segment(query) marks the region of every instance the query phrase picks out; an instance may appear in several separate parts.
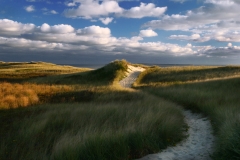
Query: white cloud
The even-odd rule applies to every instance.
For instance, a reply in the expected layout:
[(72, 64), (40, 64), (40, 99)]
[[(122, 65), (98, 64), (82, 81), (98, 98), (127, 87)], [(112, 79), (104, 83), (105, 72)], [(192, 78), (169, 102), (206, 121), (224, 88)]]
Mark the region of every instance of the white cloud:
[(75, 6), (77, 5), (73, 2), (69, 3), (65, 3), (66, 5), (66, 6), (70, 7)]
[(54, 14), (58, 14), (58, 12), (54, 10), (51, 10), (50, 13)]
[(150, 27), (154, 29), (173, 30), (185, 30), (185, 31), (201, 26), (219, 23), (223, 21), (228, 21), (232, 19), (236, 21), (240, 21), (240, 18), (238, 13), (240, 6), (240, 4), (239, 4), (232, 0), (206, 0), (206, 6), (202, 6), (194, 10), (189, 11), (184, 15), (177, 14), (169, 16), (170, 15), (165, 15), (162, 19), (158, 20), (154, 20), (146, 23), (142, 26), (146, 27)]
[(76, 8), (68, 9), (64, 11), (64, 15), (67, 17), (79, 17), (83, 18), (90, 19), (93, 17), (106, 16), (112, 13), (118, 13), (122, 12), (123, 9), (120, 7), (116, 1), (103, 1), (100, 5), (98, 1), (90, 0), (86, 1), (82, 1), (80, 5)]
[(35, 11), (35, 7), (32, 5), (30, 5), (23, 8), (28, 12), (32, 12)]
[(152, 17), (160, 17), (167, 9), (167, 7), (156, 7), (155, 4), (151, 3), (145, 4), (146, 3), (141, 3), (139, 7), (133, 7), (128, 10), (124, 10), (121, 14), (118, 15), (120, 16), (130, 18), (135, 18)]
[(54, 10), (50, 10), (45, 7), (43, 9), (42, 7), (43, 14), (47, 15), (54, 14), (58, 14), (58, 12)]
[(36, 2), (36, 0), (25, 0), (28, 2)]
[(183, 3), (190, 0), (169, 0), (171, 1), (181, 3)]
[[(240, 46), (233, 46), (231, 40), (226, 47), (198, 46), (194, 46), (189, 43), (184, 46), (174, 44), (159, 42), (144, 42), (142, 41), (144, 37), (156, 36), (158, 34), (151, 29), (149, 29), (140, 31), (139, 36), (129, 38), (123, 37), (112, 37), (110, 29), (106, 27), (94, 26), (95, 25), (83, 28), (76, 29), (71, 26), (66, 24), (50, 25), (45, 23), (40, 26), (36, 26), (33, 24), (24, 24), (6, 19), (0, 21), (0, 51), (6, 53), (18, 51), (19, 52), (45, 52), (58, 52), (77, 53), (84, 50), (84, 53), (114, 54), (120, 54), (147, 55), (145, 54), (154, 55), (177, 56), (190, 56), (219, 57), (236, 56), (240, 55)], [(193, 34), (189, 36), (183, 35), (173, 35), (170, 37), (177, 39), (181, 39), (193, 41), (199, 41), (207, 35)], [(224, 36), (230, 34), (227, 32), (222, 32), (217, 34), (220, 36)], [(234, 36), (238, 36), (240, 32), (234, 32)]]
[(67, 6), (77, 6), (78, 3), (80, 5), (76, 8), (66, 9), (63, 14), (67, 17), (75, 18), (79, 17), (81, 18), (90, 19), (96, 17), (108, 16), (111, 14), (113, 14), (120, 17), (134, 18), (153, 17), (158, 17), (162, 15), (167, 9), (167, 7), (157, 7), (152, 3), (147, 3), (149, 4), (142, 3), (137, 7), (133, 7), (128, 10), (124, 10), (126, 9), (120, 7), (117, 1), (109, 0), (103, 0), (101, 4), (99, 0), (89, 0), (85, 1), (81, 0), (75, 0), (72, 2), (67, 3)]
[(27, 23), (29, 24), (24, 24), (14, 21), (6, 19), (0, 19), (0, 34), (2, 35), (13, 36), (13, 35), (17, 36), (25, 33), (29, 33), (34, 31), (35, 27), (35, 25), (30, 23), (31, 24)]
[(203, 37), (199, 34), (192, 34), (191, 36), (183, 35), (172, 35), (168, 38), (170, 39), (183, 40), (191, 41), (204, 42), (208, 41), (212, 38), (207, 36)]
[[(39, 52), (44, 51), (59, 52), (66, 51), (70, 52), (79, 53), (79, 51), (84, 50), (84, 53), (89, 53), (116, 54), (151, 54), (155, 55), (159, 54), (177, 56), (188, 55), (194, 54), (193, 50), (189, 47), (159, 42), (141, 42), (143, 39), (143, 37), (137, 36), (129, 38), (123, 37), (115, 37), (111, 36), (111, 30), (106, 27), (95, 26), (91, 26), (79, 29), (75, 29), (71, 26), (66, 24), (62, 24), (50, 26), (49, 24), (45, 23), (40, 26), (36, 26), (32, 24), (24, 24), (16, 22), (9, 20), (4, 20), (5, 23), (1, 22), (6, 25), (4, 26), (0, 24), (0, 51), (4, 51), (4, 53), (17, 51), (22, 52), (26, 52), (30, 51)], [(149, 29), (141, 32), (145, 36), (151, 36), (155, 35), (155, 32)], [(9, 25), (12, 23), (13, 28), (6, 27), (7, 23)], [(22, 29), (23, 27), (25, 31)]]
[(204, 0), (204, 5), (196, 9), (187, 11), (185, 14), (181, 14), (165, 15), (158, 20), (153, 20), (144, 24), (143, 27), (155, 29), (166, 30), (175, 30), (186, 31), (192, 33), (192, 36), (182, 35), (173, 35), (169, 37), (170, 39), (183, 40), (202, 42), (205, 42), (210, 40), (214, 40), (224, 42), (240, 42), (240, 17), (238, 13), (240, 6), (240, 1), (234, 0)]
[(158, 34), (152, 30), (150, 29), (146, 29), (148, 30), (141, 30), (139, 36), (142, 37), (151, 37), (158, 36)]
[(105, 17), (107, 18), (99, 18), (99, 19), (103, 24), (107, 25), (112, 22), (114, 18), (110, 17)]
[(84, 29), (79, 29), (77, 30), (77, 34), (82, 35), (90, 35), (100, 37), (109, 37), (111, 36), (111, 32), (109, 28), (104, 28), (97, 26), (93, 25), (93, 26), (82, 28)]
[(74, 28), (70, 25), (63, 24), (51, 26), (45, 23), (40, 27), (40, 30), (43, 32), (50, 33), (63, 34), (70, 33), (74, 32)]

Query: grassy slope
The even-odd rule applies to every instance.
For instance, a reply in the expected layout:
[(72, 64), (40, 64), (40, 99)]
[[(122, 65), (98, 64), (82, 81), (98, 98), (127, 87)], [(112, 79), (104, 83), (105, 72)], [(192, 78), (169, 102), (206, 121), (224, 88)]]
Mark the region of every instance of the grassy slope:
[[(188, 74), (194, 72), (185, 69), (180, 71), (174, 69), (170, 69), (170, 73), (176, 72), (175, 80), (172, 75), (165, 74), (168, 69), (163, 73), (161, 69), (155, 70), (149, 70), (142, 74), (142, 84), (137, 84), (140, 86), (144, 86), (143, 89), (154, 94), (177, 103), (189, 109), (202, 112), (210, 117), (217, 137), (218, 137), (216, 154), (215, 153), (213, 158), (217, 160), (233, 159), (240, 159), (240, 118), (239, 120), (240, 111), (239, 107), (240, 101), (239, 97), (240, 89), (240, 78), (235, 78), (220, 80), (211, 81), (207, 82), (189, 83), (189, 79), (190, 80), (202, 79), (200, 80), (215, 78), (230, 76), (233, 74), (239, 74), (240, 67), (222, 67), (208, 70), (200, 70), (196, 69), (195, 74)], [(182, 83), (176, 83), (180, 81)], [(151, 84), (152, 81), (155, 84)]]
[(44, 77), (52, 75), (66, 74), (79, 72), (83, 72), (91, 69), (86, 68), (80, 68), (69, 66), (64, 66), (56, 65), (51, 63), (39, 62), (27, 62), (23, 63), (17, 62), (4, 62), (0, 63), (0, 81), (20, 82), (25, 81), (28, 79), (36, 77)]
[(202, 81), (232, 77), (240, 77), (240, 67), (236, 66), (217, 67), (209, 66), (188, 66), (184, 67), (168, 67), (164, 68), (156, 67), (151, 68), (141, 74), (137, 82), (139, 84), (143, 85), (146, 83), (147, 85), (151, 84), (152, 85), (156, 84), (159, 85), (168, 85), (184, 83), (189, 82), (195, 82)]
[[(80, 73), (50, 76), (28, 80), (29, 84), (7, 84), (10, 85), (27, 85), (31, 85), (42, 104), (30, 107), (5, 110), (0, 110), (0, 135), (1, 139), (0, 146), (0, 158), (5, 159), (81, 159), (87, 160), (98, 159), (134, 159), (160, 150), (169, 145), (173, 145), (183, 138), (182, 132), (184, 127), (183, 117), (180, 110), (173, 104), (145, 93), (121, 88), (116, 82), (122, 78), (126, 69), (127, 61), (115, 61), (104, 67), (97, 70)], [(35, 88), (40, 87), (38, 92)], [(44, 89), (40, 86), (47, 87)], [(62, 90), (63, 86), (67, 87)], [(30, 84), (33, 82), (38, 84)]]

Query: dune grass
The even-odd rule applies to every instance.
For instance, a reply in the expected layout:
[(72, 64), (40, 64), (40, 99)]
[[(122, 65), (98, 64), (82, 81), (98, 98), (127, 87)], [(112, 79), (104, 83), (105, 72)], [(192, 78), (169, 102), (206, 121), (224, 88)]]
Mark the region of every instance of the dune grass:
[[(59, 160), (70, 159), (98, 160), (115, 159), (123, 160), (139, 158), (147, 154), (156, 152), (169, 146), (175, 144), (184, 138), (184, 131), (186, 128), (181, 111), (176, 105), (148, 94), (130, 89), (124, 89), (119, 86), (117, 82), (124, 77), (128, 62), (124, 61), (115, 61), (98, 70), (60, 75), (55, 75), (37, 78), (26, 79), (28, 83), (23, 83), (19, 79), (19, 83), (11, 83), (7, 82), (3, 83), (6, 88), (1, 92), (4, 99), (8, 95), (15, 97), (27, 97), (36, 96), (38, 101), (24, 105), (19, 105), (20, 108), (10, 107), (0, 110), (0, 155), (1, 159), (55, 159)], [(18, 88), (19, 91), (14, 92), (13, 88)]]
[(143, 85), (146, 83), (147, 85), (151, 84), (152, 85), (156, 84), (159, 85), (166, 85), (179, 84), (189, 82), (194, 82), (210, 80), (226, 78), (231, 77), (235, 77), (240, 76), (240, 67), (238, 66), (226, 66), (222, 67), (212, 66), (187, 66), (183, 67), (165, 67), (167, 68), (153, 67), (148, 69), (140, 75), (138, 79), (135, 84), (139, 84)]
[(41, 77), (29, 80), (28, 82), (42, 84), (61, 84), (74, 85), (74, 84), (86, 86), (86, 85), (91, 86), (107, 86), (115, 84), (121, 79), (124, 78), (128, 63), (125, 59), (120, 61), (114, 61), (110, 63), (105, 66), (95, 70), (90, 70), (88, 71), (75, 73), (62, 75), (58, 75), (48, 76), (47, 78), (43, 77)]
[(16, 83), (0, 82), (0, 87), (1, 85), (0, 92), (0, 109), (9, 109), (14, 108), (25, 107), (46, 102), (45, 100), (50, 98), (57, 94), (73, 91), (73, 87), (65, 85), (43, 85), (27, 83), (19, 84), (21, 83)]
[(82, 72), (87, 71), (92, 69), (84, 68), (80, 68), (69, 66), (63, 66), (50, 63), (42, 62), (3, 62), (1, 63), (0, 64), (0, 81), (5, 82), (3, 81), (14, 82), (22, 82), (35, 77), (45, 77), (51, 75), (55, 75), (71, 73)]
[[(239, 67), (222, 67), (208, 70), (199, 69), (199, 75), (197, 75), (198, 68), (196, 71), (196, 74), (190, 74), (189, 76), (189, 71), (184, 68), (179, 72), (176, 69), (175, 80), (170, 76), (164, 74), (167, 72), (162, 73), (161, 69), (157, 69), (160, 71), (153, 70), (147, 71), (142, 76), (142, 83), (136, 85), (141, 86), (143, 90), (154, 94), (165, 99), (170, 100), (176, 103), (181, 105), (186, 108), (194, 111), (203, 113), (210, 117), (212, 125), (214, 128), (215, 134), (217, 137), (216, 151), (213, 156), (213, 159), (219, 160), (223, 160), (228, 159), (235, 160), (240, 159), (240, 112), (239, 106), (240, 102), (239, 96), (240, 90), (240, 78), (220, 79), (212, 81), (189, 83), (189, 80), (197, 80), (195, 79), (207, 80), (222, 77), (231, 76), (231, 74), (238, 74)], [(174, 69), (172, 67), (169, 72), (174, 73)], [(173, 83), (180, 81), (182, 83)]]
[(79, 103), (51, 104), (47, 104), (29, 108), (21, 109), (17, 109), (20, 111), (13, 111), (9, 110), (1, 112), (1, 122), (9, 122), (6, 124), (1, 124), (1, 151), (0, 156), (9, 159), (83, 159), (87, 160), (98, 159), (132, 159), (139, 158), (147, 154), (156, 152), (164, 148), (169, 145), (173, 145), (181, 139), (182, 139), (183, 119), (181, 112), (177, 109), (175, 105), (148, 95), (131, 91), (122, 91), (121, 99), (116, 102), (111, 99), (118, 98), (120, 93), (114, 93), (112, 92), (106, 93), (90, 103)]

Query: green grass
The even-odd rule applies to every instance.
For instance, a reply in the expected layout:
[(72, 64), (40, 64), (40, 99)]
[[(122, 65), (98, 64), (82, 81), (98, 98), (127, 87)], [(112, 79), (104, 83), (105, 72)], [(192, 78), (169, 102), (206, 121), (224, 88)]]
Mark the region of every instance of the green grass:
[[(183, 125), (183, 118), (180, 110), (178, 110), (174, 104), (165, 101), (142, 93), (123, 91), (121, 100), (116, 101), (107, 101), (118, 96), (119, 93), (110, 93), (102, 96), (90, 103), (60, 104), (47, 104), (30, 108), (23, 109), (18, 111), (13, 111), (9, 110), (1, 112), (1, 122), (9, 122), (1, 125), (1, 157), (8, 159), (84, 159), (88, 160), (97, 159), (130, 159), (139, 158), (147, 154), (156, 152), (164, 148), (169, 145), (173, 145), (183, 137), (182, 133)], [(127, 99), (127, 101), (122, 100)]]
[[(117, 82), (125, 76), (125, 72), (129, 63), (124, 61), (115, 61), (97, 70), (59, 75), (31, 78), (24, 81), (17, 79), (18, 84), (13, 84), (24, 90), (24, 84), (27, 89), (32, 89), (38, 97), (40, 104), (32, 106), (26, 106), (22, 108), (0, 110), (0, 155), (1, 159), (55, 159), (59, 160), (66, 159), (78, 159), (91, 160), (96, 159), (100, 160), (113, 159), (125, 160), (139, 158), (147, 154), (157, 152), (165, 148), (170, 145), (174, 145), (185, 137), (183, 133), (186, 128), (181, 111), (175, 104), (156, 97), (147, 93), (121, 88)], [(24, 96), (28, 95), (23, 90)], [(19, 93), (14, 96), (22, 95)], [(67, 87), (62, 90), (61, 87)], [(29, 82), (26, 84), (21, 82)], [(44, 86), (47, 90), (43, 89)]]
[[(228, 159), (235, 160), (240, 159), (240, 110), (239, 106), (240, 102), (239, 96), (240, 92), (240, 78), (221, 79), (212, 81), (189, 83), (188, 84), (189, 80), (195, 80), (195, 75), (197, 79), (206, 80), (222, 77), (231, 76), (231, 74), (238, 74), (239, 67), (219, 67), (221, 68), (209, 69), (204, 69), (196, 70), (195, 74), (189, 74), (190, 71), (183, 68), (181, 71), (175, 70), (175, 79), (172, 79), (173, 76), (165, 74), (167, 72), (162, 72), (160, 68), (159, 71), (149, 70), (142, 74), (142, 84), (136, 84), (143, 90), (151, 93), (165, 99), (176, 103), (181, 105), (186, 108), (194, 111), (203, 113), (210, 117), (212, 125), (214, 128), (215, 134), (217, 137), (216, 151), (213, 156), (213, 159), (219, 160), (223, 160)], [(169, 73), (174, 73), (174, 69), (170, 69)], [(182, 83), (174, 83), (180, 81)], [(166, 78), (166, 81), (163, 80)]]
[(120, 61), (114, 61), (101, 68), (94, 70), (69, 74), (61, 75), (55, 75), (47, 77), (48, 78), (43, 77), (32, 79), (27, 82), (42, 84), (61, 84), (74, 85), (74, 84), (87, 86), (85, 85), (96, 86), (107, 86), (115, 84), (121, 79), (125, 76), (125, 71), (126, 73), (127, 69), (128, 62), (124, 60)]
[(208, 80), (217, 79), (240, 76), (240, 67), (238, 66), (227, 66), (223, 67), (211, 66), (188, 66), (184, 67), (165, 67), (167, 68), (153, 67), (148, 69), (140, 75), (139, 79), (137, 80), (136, 84), (143, 85), (145, 84), (148, 85), (151, 83), (151, 85), (157, 84), (158, 85), (168, 85), (184, 83), (189, 82), (195, 82)]
[(84, 68), (80, 68), (69, 66), (62, 66), (50, 63), (40, 62), (3, 62), (1, 63), (0, 64), (0, 81), (17, 82), (24, 82), (29, 79), (37, 77), (44, 77), (52, 75), (67, 74), (71, 73), (82, 72), (87, 71), (92, 69)]

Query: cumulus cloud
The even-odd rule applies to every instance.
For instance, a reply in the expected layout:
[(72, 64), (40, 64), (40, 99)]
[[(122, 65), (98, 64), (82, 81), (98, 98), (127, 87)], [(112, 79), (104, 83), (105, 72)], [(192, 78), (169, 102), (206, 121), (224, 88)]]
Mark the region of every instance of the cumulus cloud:
[(151, 3), (145, 4), (146, 3), (141, 3), (139, 7), (133, 7), (128, 10), (124, 10), (121, 14), (118, 15), (120, 16), (130, 18), (135, 18), (152, 17), (160, 17), (167, 9), (167, 7), (156, 7), (155, 4)]
[[(159, 54), (175, 56), (188, 55), (194, 54), (192, 48), (188, 46), (180, 46), (176, 44), (171, 44), (159, 42), (141, 42), (143, 39), (143, 37), (155, 36), (157, 34), (150, 29), (139, 31), (142, 36), (137, 36), (129, 38), (123, 37), (112, 37), (110, 29), (106, 27), (94, 26), (95, 25), (83, 28), (76, 29), (71, 26), (66, 24), (50, 25), (45, 23), (40, 26), (36, 26), (32, 24), (24, 24), (16, 22), (9, 20), (1, 20), (0, 23), (5, 24), (0, 26), (0, 51), (9, 52), (18, 50), (18, 52), (36, 51), (37, 52), (45, 51), (58, 52), (63, 52), (65, 51), (77, 53), (84, 50), (84, 53), (115, 54), (139, 54), (137, 55), (151, 54), (155, 55)], [(11, 23), (12, 28), (6, 26), (6, 24), (10, 25)]]
[(35, 7), (32, 5), (30, 5), (23, 8), (28, 12), (32, 12), (35, 11)]
[[(240, 47), (232, 45), (232, 41), (225, 47), (201, 46), (195, 46), (190, 43), (184, 46), (176, 44), (164, 43), (159, 41), (157, 42), (144, 42), (144, 37), (158, 36), (152, 29), (140, 30), (139, 36), (135, 36), (130, 38), (122, 37), (113, 37), (111, 34), (111, 30), (107, 27), (93, 26), (77, 29), (74, 28), (70, 25), (65, 24), (51, 25), (45, 23), (40, 26), (36, 26), (33, 24), (25, 24), (5, 19), (4, 19), (0, 21), (0, 49), (1, 53), (5, 53), (16, 52), (16, 50), (20, 53), (36, 53), (45, 52), (76, 53), (94, 54), (94, 53), (111, 55), (116, 54), (146, 55), (155, 55), (179, 57), (180, 56), (194, 56), (211, 57), (238, 56), (240, 53)], [(189, 36), (183, 35), (172, 35), (171, 37), (175, 39), (181, 39), (193, 41), (198, 41), (203, 38), (201, 34), (193, 34)], [(238, 35), (237, 31), (235, 34)]]
[(185, 14), (181, 14), (165, 15), (161, 18), (157, 20), (153, 20), (143, 24), (143, 27), (155, 29), (166, 30), (172, 30), (189, 32), (192, 34), (191, 36), (187, 35), (173, 35), (169, 37), (171, 39), (193, 41), (200, 42), (204, 42), (212, 40), (223, 42), (240, 42), (240, 18), (238, 12), (240, 6), (240, 2), (236, 0), (204, 0), (204, 6), (202, 6), (193, 10), (188, 10)]
[(6, 19), (0, 19), (0, 33), (1, 35), (12, 36), (17, 36), (25, 33), (29, 33), (34, 31), (35, 27), (35, 25), (30, 23), (26, 24), (21, 23), (14, 21)]
[(71, 33), (75, 30), (74, 29), (71, 25), (67, 25), (63, 24), (51, 26), (46, 23), (44, 23), (40, 28), (41, 31), (43, 32), (50, 33), (63, 34), (67, 33)]
[[(82, 3), (77, 7), (79, 8), (74, 8), (68, 9), (64, 11), (64, 15), (67, 17), (73, 17), (71, 18), (79, 17), (89, 19), (93, 18), (91, 17), (107, 16), (112, 13), (118, 13), (122, 12), (123, 9), (120, 7), (116, 1), (103, 1), (101, 4), (97, 1), (91, 0), (87, 0), (89, 1), (79, 1)], [(76, 4), (76, 1), (75, 2)]]
[(193, 41), (200, 42), (205, 42), (210, 40), (211, 38), (212, 37), (205, 36), (203, 37), (199, 34), (192, 34), (191, 36), (183, 35), (172, 35), (168, 38), (170, 39), (181, 40)]
[(105, 28), (93, 25), (93, 26), (82, 28), (84, 29), (79, 29), (77, 30), (77, 34), (82, 35), (91, 35), (101, 37), (109, 37), (111, 36), (111, 32), (109, 28)]
[(75, 0), (72, 2), (67, 3), (67, 6), (77, 6), (78, 3), (80, 5), (76, 8), (66, 9), (63, 14), (67, 17), (76, 18), (78, 17), (87, 19), (96, 18), (94, 17), (109, 16), (110, 14), (114, 14), (117, 16), (122, 17), (133, 18), (154, 17), (158, 17), (162, 15), (167, 9), (167, 7), (157, 7), (152, 3), (147, 3), (149, 4), (142, 3), (137, 7), (133, 7), (128, 10), (124, 10), (126, 9), (120, 7), (117, 1), (109, 0), (103, 0), (101, 4), (99, 0), (90, 0), (86, 1), (80, 0)]
[(150, 29), (146, 29), (148, 30), (141, 30), (139, 36), (142, 37), (151, 37), (158, 36), (158, 34), (152, 30)]
[(105, 17), (107, 18), (99, 18), (99, 19), (103, 24), (107, 25), (112, 22), (114, 18), (110, 17)]
[(201, 56), (202, 55), (209, 57), (219, 57), (223, 58), (232, 57), (239, 57), (240, 51), (240, 46), (229, 46), (231, 47), (227, 46), (229, 47), (210, 47), (210, 48), (203, 51), (202, 52)]
[(237, 2), (232, 0), (225, 1), (227, 0), (205, 0), (205, 6), (202, 6), (194, 10), (190, 10), (185, 14), (184, 15), (178, 14), (170, 15), (165, 15), (162, 19), (158, 20), (154, 20), (146, 23), (142, 26), (146, 27), (150, 27), (154, 29), (173, 30), (182, 30), (186, 31), (202, 25), (202, 26), (219, 23), (222, 21), (230, 21), (228, 20), (233, 19), (236, 21), (240, 21), (240, 17), (239, 16), (238, 11), (240, 7), (239, 3), (235, 3)]

